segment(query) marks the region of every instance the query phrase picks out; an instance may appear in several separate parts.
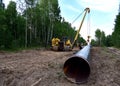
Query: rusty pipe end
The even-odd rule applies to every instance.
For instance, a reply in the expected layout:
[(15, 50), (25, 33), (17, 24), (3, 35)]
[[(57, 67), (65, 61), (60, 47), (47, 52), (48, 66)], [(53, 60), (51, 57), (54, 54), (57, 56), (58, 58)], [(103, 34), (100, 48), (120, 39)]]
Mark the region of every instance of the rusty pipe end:
[(89, 61), (87, 61), (84, 59), (80, 57), (75, 56), (70, 58), (65, 62), (63, 69), (64, 73), (67, 77), (67, 79), (71, 81), (71, 82), (78, 83), (82, 83), (86, 82), (90, 74), (90, 66), (88, 62)]

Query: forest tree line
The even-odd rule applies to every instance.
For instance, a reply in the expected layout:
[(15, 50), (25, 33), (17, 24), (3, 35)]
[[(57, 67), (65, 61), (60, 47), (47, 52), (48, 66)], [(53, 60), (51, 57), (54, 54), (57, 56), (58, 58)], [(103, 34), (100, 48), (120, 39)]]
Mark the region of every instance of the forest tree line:
[[(21, 48), (28, 47), (41, 46), (46, 47), (51, 45), (51, 41), (53, 37), (57, 37), (61, 39), (63, 38), (61, 37), (66, 37), (72, 40), (73, 40), (76, 33), (75, 28), (72, 28), (71, 24), (65, 21), (65, 20), (60, 14), (61, 11), (59, 5), (58, 0), (25, 0), (31, 2), (26, 2), (23, 0), (18, 0), (17, 3), (13, 1), (10, 1), (7, 7), (3, 7), (0, 3), (0, 49), (4, 49)], [(79, 35), (78, 41), (79, 39), (81, 42), (85, 42), (85, 40)]]
[[(32, 47), (38, 46), (41, 47), (46, 47), (51, 45), (51, 41), (53, 37), (56, 37), (61, 39), (64, 37), (66, 37), (72, 40), (73, 40), (75, 35), (76, 35), (76, 31), (75, 28), (73, 28), (69, 22), (65, 21), (65, 19), (60, 15), (61, 11), (59, 5), (58, 0), (26, 0), (27, 1), (31, 1), (31, 3), (27, 2), (25, 2), (25, 0), (17, 0), (17, 3), (13, 1), (10, 1), (7, 7), (0, 3), (0, 49), (6, 49)], [(119, 47), (120, 49), (120, 8), (119, 11), (117, 15), (115, 20), (115, 24), (113, 32), (111, 35), (106, 36), (104, 31), (102, 31), (99, 29), (96, 30), (95, 35), (96, 39), (92, 40), (94, 39), (91, 40), (92, 45), (99, 46), (105, 46), (109, 47), (112, 46)], [(85, 43), (85, 41), (79, 34), (78, 41), (79, 42)]]
[(99, 46), (105, 46), (109, 47), (113, 46), (119, 48), (120, 48), (120, 4), (119, 6), (119, 10), (117, 15), (116, 16), (114, 27), (113, 31), (111, 35), (108, 35), (106, 36), (104, 31), (102, 31), (99, 29), (98, 28), (95, 32), (95, 35), (96, 39), (94, 40), (93, 38), (91, 41), (92, 45)]
[(95, 39), (93, 39), (91, 40), (91, 44), (94, 46), (104, 46), (109, 47), (113, 46), (112, 37), (113, 36), (109, 35), (106, 36), (104, 31), (102, 31), (99, 29), (98, 28), (95, 32)]

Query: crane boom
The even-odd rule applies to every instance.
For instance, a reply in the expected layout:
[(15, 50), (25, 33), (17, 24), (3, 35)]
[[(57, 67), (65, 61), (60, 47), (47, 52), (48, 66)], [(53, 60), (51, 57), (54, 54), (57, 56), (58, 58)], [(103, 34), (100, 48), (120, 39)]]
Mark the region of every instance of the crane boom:
[(85, 18), (87, 13), (90, 13), (90, 9), (88, 8), (86, 8), (85, 11), (85, 13), (82, 20), (79, 28), (77, 32), (73, 42), (71, 47), (72, 47), (73, 50), (74, 46), (74, 45), (78, 37), (80, 31)]
[[(89, 13), (90, 13), (90, 9), (88, 8), (86, 8), (83, 12), (85, 11), (84, 15), (79, 28), (76, 34), (72, 43), (71, 44), (70, 39), (65, 40), (67, 39), (61, 40), (58, 38), (53, 38), (52, 41), (52, 48), (50, 49), (57, 51), (55, 50), (62, 51), (69, 51), (73, 49), (76, 41), (78, 38), (79, 33), (81, 29), (83, 23), (88, 12)], [(88, 36), (88, 38), (89, 38), (89, 37)], [(88, 41), (89, 41), (89, 40), (88, 39)]]

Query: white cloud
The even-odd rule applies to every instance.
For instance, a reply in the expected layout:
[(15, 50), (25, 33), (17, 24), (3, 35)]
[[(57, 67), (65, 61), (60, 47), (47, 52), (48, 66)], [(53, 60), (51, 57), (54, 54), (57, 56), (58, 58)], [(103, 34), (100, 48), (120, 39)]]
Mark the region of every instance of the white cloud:
[(79, 14), (80, 10), (76, 8), (71, 5), (65, 5), (67, 9), (68, 7), (69, 11), (70, 9), (72, 13), (74, 10), (74, 12), (78, 12)]
[(63, 11), (63, 9), (71, 10), (71, 12), (75, 12), (79, 13), (80, 11), (80, 9), (78, 7), (77, 9), (75, 5), (70, 5), (72, 4), (67, 3), (63, 0), (58, 0), (59, 2), (60, 7)]
[(93, 10), (95, 10), (105, 12), (111, 12), (117, 9), (118, 9), (119, 5), (119, 0), (93, 0), (95, 1), (91, 0), (76, 0), (78, 4), (79, 2), (80, 6), (81, 6), (85, 8), (85, 7), (89, 7)]

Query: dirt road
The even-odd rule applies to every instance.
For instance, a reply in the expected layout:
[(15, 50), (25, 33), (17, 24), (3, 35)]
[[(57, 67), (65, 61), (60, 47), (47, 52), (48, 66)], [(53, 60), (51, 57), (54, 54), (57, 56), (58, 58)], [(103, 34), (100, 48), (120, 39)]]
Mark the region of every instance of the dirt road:
[[(90, 61), (91, 67), (91, 73), (87, 83), (82, 84), (78, 85), (70, 82), (66, 79), (62, 69), (63, 67), (64, 62), (75, 52), (75, 50), (68, 52), (57, 52), (49, 50), (24, 50), (19, 52), (13, 53), (9, 53), (1, 51), (0, 52), (0, 86), (120, 86), (120, 50), (113, 48), (92, 48), (91, 51), (91, 63)], [(32, 84), (36, 82), (38, 83), (35, 85)]]

